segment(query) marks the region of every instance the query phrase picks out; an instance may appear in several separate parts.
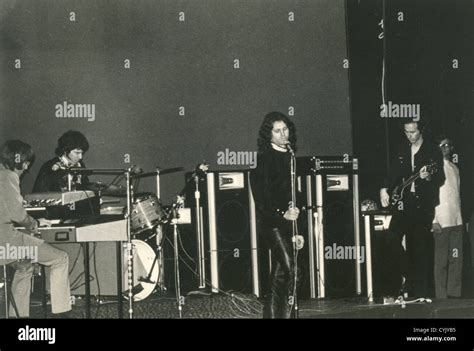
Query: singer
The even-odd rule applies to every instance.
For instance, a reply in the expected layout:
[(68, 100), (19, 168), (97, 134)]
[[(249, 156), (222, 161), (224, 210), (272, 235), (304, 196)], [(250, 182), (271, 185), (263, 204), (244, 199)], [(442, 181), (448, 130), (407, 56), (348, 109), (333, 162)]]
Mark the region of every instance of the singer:
[[(33, 192), (38, 192), (59, 191), (63, 192), (68, 190), (68, 169), (74, 167), (85, 167), (82, 156), (89, 150), (89, 143), (86, 137), (81, 132), (70, 130), (65, 133), (58, 139), (58, 143), (55, 152), (57, 156), (43, 164), (38, 174), (33, 188)], [(72, 180), (72, 190), (82, 190), (87, 189), (89, 182), (87, 176), (79, 174), (74, 174)]]
[(290, 205), (292, 197), (291, 192), (291, 183), (290, 166), (291, 154), (296, 151), (296, 133), (294, 124), (288, 117), (279, 112), (271, 112), (265, 116), (259, 131), (258, 140), (257, 168), (251, 174), (252, 189), (255, 200), (260, 222), (260, 234), (266, 244), (271, 249), (272, 265), (270, 280), (263, 313), (263, 318), (290, 318), (292, 310), (292, 298), (295, 276), (292, 236), (292, 223), (299, 217), (299, 209)]

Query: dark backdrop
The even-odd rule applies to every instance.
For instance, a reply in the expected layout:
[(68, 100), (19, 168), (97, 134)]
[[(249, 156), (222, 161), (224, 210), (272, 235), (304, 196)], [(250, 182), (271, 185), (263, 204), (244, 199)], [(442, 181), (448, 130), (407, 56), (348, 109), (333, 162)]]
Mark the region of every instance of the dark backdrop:
[[(471, 218), (470, 235), (464, 235), (464, 269), (463, 296), (474, 296), (473, 268), (474, 250), (474, 235), (472, 219), (474, 196), (474, 163), (473, 150), (474, 120), (473, 115), (474, 105), (474, 22), (474, 2), (467, 0), (395, 0), (369, 0), (363, 1), (347, 0), (348, 47), (351, 65), (350, 82), (354, 154), (360, 157), (360, 187), (361, 199), (370, 198), (378, 201), (383, 178), (386, 174), (390, 158), (394, 157), (400, 142), (405, 139), (400, 118), (380, 118), (380, 105), (382, 101), (382, 63), (385, 58), (385, 75), (384, 88), (386, 102), (420, 104), (422, 118), (428, 122), (427, 138), (434, 137), (440, 133), (446, 133), (454, 142), (458, 156), (461, 176), (461, 190), (462, 206), (465, 223)], [(390, 278), (384, 270), (383, 253), (378, 245), (386, 239), (384, 233), (375, 233), (373, 245), (374, 272), (385, 278)], [(375, 275), (375, 290), (384, 289)], [(384, 29), (378, 24), (384, 18)], [(453, 60), (457, 60), (457, 68), (453, 67)], [(378, 37), (383, 32), (383, 38)]]
[[(354, 148), (354, 154), (360, 157), (360, 189), (362, 198), (378, 199), (378, 194), (390, 160), (394, 155), (400, 142), (405, 138), (401, 125), (401, 118), (380, 118), (380, 107), (382, 100), (382, 63), (385, 58), (385, 100), (395, 103), (420, 104), (421, 118), (428, 122), (428, 139), (441, 133), (447, 133), (453, 140), (456, 146), (463, 185), (462, 193), (465, 217), (471, 212), (474, 194), (473, 177), (474, 162), (472, 140), (474, 133), (473, 113), (474, 93), (474, 54), (473, 50), (474, 30), (472, 19), (474, 15), (474, 3), (469, 0), (421, 0), (411, 1), (405, 0), (389, 1), (369, 0), (365, 1), (347, 0), (348, 43), (351, 66), (350, 74), (351, 105)], [(458, 68), (453, 67), (453, 59), (458, 60)], [(385, 24), (383, 30), (379, 24), (383, 18)], [(382, 31), (384, 36), (379, 38)]]
[[(30, 176), (25, 177), (24, 191), (31, 191), (32, 183), (41, 163), (52, 157), (58, 137), (68, 129), (80, 129), (88, 138), (92, 147), (84, 159), (88, 167), (124, 167), (124, 155), (131, 155), (130, 164), (139, 164), (144, 170), (181, 166), (189, 170), (205, 159), (213, 169), (219, 168), (216, 162), (218, 151), (255, 151), (258, 128), (265, 114), (275, 109), (292, 115), (297, 127), (301, 155), (321, 154), (336, 155), (352, 153), (351, 126), (349, 114), (348, 73), (343, 64), (346, 54), (344, 1), (325, 0), (321, 1), (260, 0), (252, 1), (191, 0), (185, 1), (99, 1), (7, 0), (0, 3), (0, 60), (1, 102), (0, 108), (2, 139), (18, 138), (33, 144), (38, 156)], [(96, 113), (95, 122), (77, 118), (55, 118), (55, 105), (64, 101), (74, 104), (95, 104)], [(163, 196), (166, 202), (181, 189), (184, 178), (183, 172), (162, 178)], [(141, 184), (141, 190), (154, 190), (152, 179)], [(15, 69), (15, 59), (21, 59), (21, 69)], [(130, 69), (124, 69), (124, 59), (130, 59)], [(240, 69), (234, 69), (234, 59), (239, 59)], [(75, 22), (70, 22), (70, 12), (75, 12)], [(180, 12), (184, 13), (185, 22), (178, 21)], [(181, 106), (185, 108), (185, 116), (178, 114)], [(290, 12), (294, 13), (294, 21), (289, 21)], [(226, 170), (234, 166), (222, 165)]]

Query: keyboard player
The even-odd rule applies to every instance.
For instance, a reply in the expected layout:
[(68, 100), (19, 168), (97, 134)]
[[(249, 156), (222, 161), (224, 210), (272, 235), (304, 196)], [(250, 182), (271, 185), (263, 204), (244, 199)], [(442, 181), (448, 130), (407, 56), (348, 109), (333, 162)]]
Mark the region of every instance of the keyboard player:
[[(28, 170), (35, 157), (31, 146), (19, 140), (9, 140), (3, 145), (0, 151), (0, 204), (0, 244), (3, 248), (4, 257), (0, 257), (0, 264), (9, 264), (16, 270), (12, 284), (12, 293), (18, 312), (18, 316), (14, 308), (10, 305), (10, 316), (29, 317), (29, 306), (31, 287), (31, 280), (33, 273), (33, 260), (50, 268), (51, 305), (53, 314), (57, 314), (61, 316), (67, 316), (67, 312), (71, 310), (70, 297), (70, 288), (68, 271), (69, 261), (67, 253), (48, 244), (41, 239), (35, 237), (39, 226), (51, 224), (44, 219), (36, 220), (29, 216), (23, 206), (23, 198), (20, 192), (20, 178), (24, 172)], [(35, 257), (23, 257), (19, 260), (8, 255), (14, 251), (19, 252), (33, 252)], [(21, 233), (14, 228), (14, 223), (27, 228), (32, 235)], [(36, 250), (24, 250), (32, 247)]]

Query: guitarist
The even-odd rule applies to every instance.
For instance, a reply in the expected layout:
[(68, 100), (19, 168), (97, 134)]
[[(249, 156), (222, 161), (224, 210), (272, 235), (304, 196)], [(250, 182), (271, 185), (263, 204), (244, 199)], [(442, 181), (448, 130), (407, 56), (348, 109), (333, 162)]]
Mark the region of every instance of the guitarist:
[[(392, 273), (399, 277), (404, 291), (417, 297), (425, 297), (431, 294), (433, 278), (433, 242), (431, 230), (435, 207), (439, 204), (439, 189), (445, 179), (442, 164), (442, 156), (438, 147), (425, 139), (423, 133), (425, 129), (423, 122), (406, 119), (403, 125), (405, 135), (407, 140), (401, 144), (395, 158), (390, 165), (390, 171), (384, 182), (384, 186), (380, 191), (380, 198), (383, 207), (387, 207), (390, 203), (391, 198), (390, 194), (396, 186), (414, 174), (419, 173), (419, 178), (406, 188), (401, 201), (393, 205), (392, 218), (388, 232), (389, 256)], [(436, 172), (427, 170), (427, 165), (434, 163), (438, 165)], [(403, 249), (401, 244), (404, 234), (406, 241), (406, 253)], [(394, 288), (392, 293), (399, 293)], [(401, 285), (397, 284), (397, 289)]]

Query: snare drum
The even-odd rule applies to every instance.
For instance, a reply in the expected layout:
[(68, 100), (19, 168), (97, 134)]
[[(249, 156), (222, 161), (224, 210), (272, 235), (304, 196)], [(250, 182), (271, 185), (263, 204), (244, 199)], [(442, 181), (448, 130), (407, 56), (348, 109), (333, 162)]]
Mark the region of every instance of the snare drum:
[[(145, 299), (154, 291), (158, 281), (160, 264), (159, 260), (155, 260), (156, 254), (150, 245), (140, 240), (132, 240), (133, 264), (133, 285), (132, 292), (134, 296), (134, 301), (139, 301)], [(123, 253), (123, 296), (128, 299), (128, 275), (127, 250), (125, 249)]]
[(133, 204), (133, 208), (131, 216), (131, 225), (133, 234), (138, 234), (146, 230), (151, 229), (161, 222), (165, 215), (165, 213), (162, 207), (160, 200), (153, 194), (146, 194), (138, 197)]

